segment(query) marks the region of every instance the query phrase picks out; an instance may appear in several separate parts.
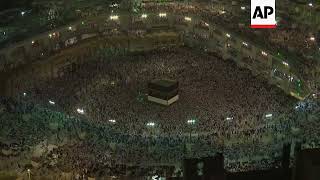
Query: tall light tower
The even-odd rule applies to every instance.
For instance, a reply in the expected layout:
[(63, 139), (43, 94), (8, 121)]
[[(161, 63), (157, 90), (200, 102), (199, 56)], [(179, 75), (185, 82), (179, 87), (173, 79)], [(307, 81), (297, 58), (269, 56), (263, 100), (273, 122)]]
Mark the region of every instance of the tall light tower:
[(27, 169), (28, 176), (28, 180), (31, 180), (31, 170), (29, 169)]

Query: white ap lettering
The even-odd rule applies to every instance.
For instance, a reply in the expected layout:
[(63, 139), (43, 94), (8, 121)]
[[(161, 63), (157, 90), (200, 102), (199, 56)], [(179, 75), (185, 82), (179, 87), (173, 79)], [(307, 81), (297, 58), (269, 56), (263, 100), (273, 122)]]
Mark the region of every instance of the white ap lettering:
[(276, 14), (276, 7), (275, 0), (251, 0), (251, 28), (276, 28), (277, 24), (275, 16)]
[(253, 19), (256, 19), (258, 17), (262, 19), (267, 19), (268, 15), (272, 15), (274, 11), (274, 9), (270, 6), (265, 6), (264, 9), (263, 13), (260, 6), (257, 6), (254, 12)]

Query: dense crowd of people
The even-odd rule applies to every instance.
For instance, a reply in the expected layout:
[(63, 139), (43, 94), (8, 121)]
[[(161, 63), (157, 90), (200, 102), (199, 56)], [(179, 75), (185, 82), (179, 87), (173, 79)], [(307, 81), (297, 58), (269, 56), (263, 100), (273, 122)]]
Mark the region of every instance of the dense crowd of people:
[[(249, 70), (240, 68), (233, 61), (224, 60), (217, 55), (198, 52), (183, 47), (174, 49), (164, 49), (134, 54), (124, 52), (110, 57), (111, 52), (98, 54), (89, 58), (84, 64), (73, 64), (59, 71), (59, 77), (49, 81), (39, 80), (14, 99), (0, 98), (0, 169), (14, 169), (19, 172), (24, 172), (31, 167), (35, 169), (33, 172), (43, 176), (51, 172), (77, 172), (77, 176), (106, 176), (126, 174), (145, 175), (157, 169), (160, 174), (168, 173), (168, 167), (172, 175), (176, 175), (173, 170), (180, 166), (183, 159), (213, 156), (221, 151), (225, 159), (225, 169), (233, 172), (280, 167), (283, 144), (300, 142), (303, 148), (315, 148), (320, 146), (318, 122), (320, 103), (315, 99), (308, 99), (299, 102), (264, 80), (253, 76)], [(179, 82), (179, 100), (170, 106), (162, 106), (148, 101), (148, 82), (156, 79), (173, 79)], [(263, 35), (270, 38), (285, 49), (287, 38), (301, 32), (283, 31), (268, 32)], [(185, 14), (192, 12), (198, 12), (200, 7), (192, 6), (172, 6), (156, 7), (157, 12), (162, 8)], [(206, 18), (229, 17), (228, 13), (214, 12), (201, 8), (202, 16)], [(293, 48), (302, 49), (299, 39), (295, 39), (299, 45)], [(279, 34), (284, 40), (278, 39)], [(282, 36), (287, 33), (291, 35)]]
[[(62, 107), (66, 112), (77, 114), (77, 109), (84, 110), (83, 115), (93, 121), (108, 122), (112, 119), (116, 121), (115, 126), (119, 126), (137, 134), (143, 133), (151, 129), (142, 128), (149, 122), (155, 122), (158, 133), (168, 133), (177, 132), (181, 134), (189, 133), (193, 127), (187, 124), (188, 120), (196, 120), (195, 126), (209, 132), (213, 126), (220, 136), (226, 128), (237, 132), (259, 127), (264, 121), (268, 113), (275, 116), (280, 113), (284, 113), (294, 106), (295, 100), (285, 95), (279, 90), (269, 85), (265, 82), (252, 76), (249, 70), (241, 69), (232, 62), (225, 61), (212, 55), (193, 54), (190, 49), (181, 48), (177, 50), (163, 50), (137, 55), (126, 55), (112, 58), (104, 57), (98, 57), (80, 65), (73, 65), (69, 68), (64, 68), (65, 72), (60, 72), (61, 77), (48, 82), (43, 82), (26, 92), (47, 104), (49, 100), (54, 101), (56, 105)], [(147, 83), (155, 79), (171, 79), (179, 81), (179, 94), (180, 98), (178, 102), (169, 107), (164, 107), (149, 103), (147, 99)]]
[[(155, 13), (162, 12), (172, 13), (178, 15), (192, 16), (196, 15), (201, 17), (203, 21), (214, 26), (218, 25), (233, 35), (240, 36), (256, 45), (261, 46), (267, 50), (272, 52), (275, 54), (278, 52), (290, 61), (298, 61), (303, 65), (307, 65), (302, 70), (307, 68), (312, 69), (312, 65), (318, 63), (314, 60), (319, 50), (317, 32), (314, 32), (313, 28), (308, 26), (300, 26), (298, 25), (287, 17), (282, 17), (279, 21), (276, 31), (270, 30), (256, 30), (249, 28), (249, 20), (239, 21), (239, 19), (247, 19), (248, 8), (243, 12), (234, 11), (234, 8), (226, 7), (217, 5), (215, 6), (204, 6), (203, 4), (193, 3), (188, 4), (182, 3), (164, 3), (160, 4), (154, 3), (148, 3), (141, 7), (140, 13), (151, 12)], [(93, 14), (85, 18), (97, 18), (99, 14), (102, 16), (106, 15), (101, 9), (98, 11), (92, 9)], [(10, 63), (19, 63), (18, 61), (14, 61), (4, 65), (10, 67), (15, 67), (17, 66)], [(40, 58), (48, 55), (48, 52), (43, 49), (44, 51)], [(138, 23), (136, 22), (132, 23), (133, 29)], [(119, 9), (117, 7), (114, 11), (115, 15)], [(2, 64), (0, 63), (0, 69), (4, 69)], [(82, 16), (78, 17), (85, 22)], [(307, 61), (301, 59), (303, 59), (310, 59)], [(181, 20), (185, 23), (185, 19)], [(127, 31), (130, 35), (130, 30)], [(1, 60), (4, 57), (0, 57)], [(159, 18), (163, 20), (164, 18)]]
[[(316, 148), (320, 146), (318, 125), (319, 102), (312, 100), (307, 101), (289, 114), (285, 114), (283, 118), (275, 118), (275, 122), (257, 133), (249, 132), (236, 135), (232, 141), (232, 137), (215, 137), (215, 134), (209, 134), (201, 135), (201, 129), (198, 129), (198, 135), (187, 137), (179, 135), (173, 135), (169, 136), (163, 135), (132, 134), (118, 129), (111, 125), (91, 122), (84, 119), (80, 119), (36, 105), (23, 98), (18, 101), (6, 98), (1, 98), (1, 142), (1, 169), (14, 169), (18, 172), (22, 172), (31, 167), (34, 174), (41, 175), (47, 175), (50, 171), (59, 172), (77, 172), (78, 176), (88, 176), (92, 177), (112, 175), (129, 174), (139, 175), (136, 171), (144, 175), (158, 167), (174, 168), (185, 158), (195, 158), (211, 156), (218, 152), (222, 152), (225, 157), (225, 169), (236, 172), (280, 167), (281, 152), (283, 144), (289, 142), (293, 143), (297, 142), (302, 143), (302, 148)], [(142, 171), (137, 169), (149, 166), (150, 171)], [(300, 129), (300, 132), (292, 132), (293, 128)], [(259, 136), (255, 141), (249, 137)], [(38, 151), (43, 152), (37, 155)], [(290, 125), (290, 129), (285, 128)], [(32, 164), (28, 163), (32, 159)], [(268, 142), (266, 137), (270, 138)]]
[[(34, 163), (42, 164), (37, 173), (47, 174), (50, 170), (66, 172), (74, 171), (87, 176), (98, 176), (124, 174), (129, 172), (123, 166), (152, 166), (176, 167), (185, 158), (197, 158), (211, 156), (219, 152), (224, 153), (226, 169), (233, 172), (279, 167), (283, 144), (298, 140), (305, 142), (306, 147), (318, 147), (317, 130), (307, 131), (314, 128), (316, 121), (310, 120), (309, 125), (301, 123), (309, 119), (317, 119), (315, 115), (305, 116), (317, 112), (319, 104), (308, 102), (298, 102), (276, 88), (251, 75), (249, 71), (238, 67), (232, 62), (223, 60), (216, 56), (199, 52), (193, 53), (187, 48), (172, 49), (166, 49), (132, 55), (124, 54), (112, 57), (98, 56), (83, 64), (74, 65), (66, 71), (61, 72), (60, 77), (48, 82), (41, 82), (21, 95), (17, 100), (1, 99), (1, 146), (3, 163), (1, 169), (16, 168), (23, 171), (26, 165), (15, 161), (23, 156), (23, 163), (29, 158)], [(179, 80), (179, 101), (168, 107), (157, 105), (146, 100), (147, 82), (159, 78), (167, 78)], [(34, 155), (37, 148), (41, 152), (39, 156)], [(195, 120), (195, 124), (188, 124), (188, 120)], [(154, 122), (156, 126), (146, 126), (150, 122)]]
[[(247, 13), (251, 10), (247, 9), (243, 12), (237, 11), (230, 7), (226, 6), (205, 6), (202, 4), (192, 4), (188, 5), (176, 3), (171, 3), (167, 4), (163, 4), (155, 6), (152, 4), (144, 8), (153, 11), (173, 12), (176, 14), (185, 14), (183, 15), (197, 14), (203, 18), (203, 20), (222, 26), (230, 31), (249, 39), (257, 44), (262, 44), (270, 50), (276, 52), (280, 49), (285, 52), (289, 52), (297, 55), (301, 57), (311, 55), (318, 51), (317, 32), (314, 32), (313, 27), (305, 26), (298, 26), (297, 23), (292, 20), (287, 16), (280, 15), (284, 17), (278, 19), (278, 26), (276, 31), (272, 30), (256, 30), (249, 28), (249, 20), (247, 17)], [(268, 40), (261, 42), (261, 39)]]

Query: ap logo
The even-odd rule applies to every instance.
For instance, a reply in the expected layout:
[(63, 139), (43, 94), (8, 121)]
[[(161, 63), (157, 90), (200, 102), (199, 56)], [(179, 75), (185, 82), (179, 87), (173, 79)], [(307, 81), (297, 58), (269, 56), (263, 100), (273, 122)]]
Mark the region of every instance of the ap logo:
[(251, 28), (276, 28), (275, 9), (275, 0), (251, 0)]

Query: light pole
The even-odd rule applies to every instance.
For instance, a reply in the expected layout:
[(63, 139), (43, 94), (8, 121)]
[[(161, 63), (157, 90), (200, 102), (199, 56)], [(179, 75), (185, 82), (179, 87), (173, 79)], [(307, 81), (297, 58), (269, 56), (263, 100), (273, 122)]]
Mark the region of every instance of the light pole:
[(28, 177), (29, 180), (31, 180), (31, 170), (29, 169), (27, 169)]

